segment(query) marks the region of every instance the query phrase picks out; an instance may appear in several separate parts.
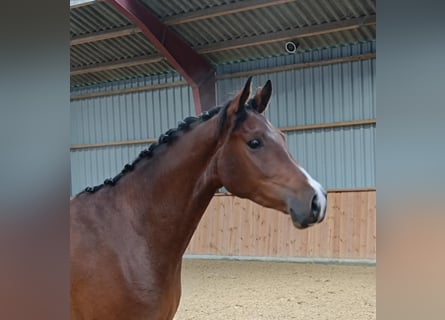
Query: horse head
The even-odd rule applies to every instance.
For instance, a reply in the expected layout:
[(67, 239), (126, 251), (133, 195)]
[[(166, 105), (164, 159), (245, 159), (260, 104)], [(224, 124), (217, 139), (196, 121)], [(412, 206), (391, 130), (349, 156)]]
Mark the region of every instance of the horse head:
[(221, 143), (217, 156), (217, 171), (221, 184), (233, 194), (242, 198), (247, 198), (263, 206), (275, 209), (290, 215), (295, 227), (303, 229), (323, 220), (325, 216), (327, 200), (326, 193), (321, 185), (315, 180), (294, 160), (287, 147), (284, 134), (272, 125), (264, 116), (264, 112), (268, 106), (272, 91), (272, 86), (270, 80), (251, 97), (251, 78), (249, 78), (245, 85), (228, 105), (224, 108), (220, 127)]

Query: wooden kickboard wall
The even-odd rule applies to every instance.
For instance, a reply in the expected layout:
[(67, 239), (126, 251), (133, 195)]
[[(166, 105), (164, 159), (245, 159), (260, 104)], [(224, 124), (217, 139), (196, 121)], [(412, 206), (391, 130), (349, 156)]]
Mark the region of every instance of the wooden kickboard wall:
[(248, 200), (228, 195), (215, 195), (204, 215), (187, 249), (186, 254), (233, 256), (295, 257), (329, 258), (376, 259), (376, 190), (365, 190), (363, 191), (338, 191), (328, 192), (328, 203), (327, 216), (322, 223), (304, 230), (298, 230), (292, 224), (290, 216), (274, 210), (264, 208)]

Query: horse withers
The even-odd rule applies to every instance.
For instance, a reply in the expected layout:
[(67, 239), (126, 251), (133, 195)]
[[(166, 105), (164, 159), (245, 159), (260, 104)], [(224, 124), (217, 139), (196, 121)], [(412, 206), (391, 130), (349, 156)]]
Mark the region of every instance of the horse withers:
[(71, 200), (71, 318), (88, 320), (139, 319), (172, 319), (178, 307), (181, 293), (181, 269), (182, 257), (201, 218), (215, 192), (223, 186), (236, 196), (249, 199), (261, 205), (289, 214), (295, 227), (303, 229), (324, 220), (326, 209), (326, 194), (322, 187), (293, 159), (287, 148), (283, 134), (270, 123), (263, 115), (271, 97), (272, 89), (270, 80), (251, 97), (251, 77), (245, 85), (229, 103), (203, 113), (198, 117), (189, 117), (180, 122), (177, 129), (169, 130), (116, 176), (93, 188), (87, 188)]

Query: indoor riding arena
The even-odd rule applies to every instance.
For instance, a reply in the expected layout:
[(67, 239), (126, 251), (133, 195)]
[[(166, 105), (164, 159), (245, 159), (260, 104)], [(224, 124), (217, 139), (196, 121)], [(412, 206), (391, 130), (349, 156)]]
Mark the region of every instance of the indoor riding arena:
[[(197, 116), (216, 106), (226, 105), (252, 75), (252, 95), (270, 79), (273, 91), (264, 116), (284, 134), (289, 153), (327, 192), (326, 216), (323, 221), (305, 229), (295, 228), (291, 216), (236, 196), (223, 186), (214, 194), (185, 251), (182, 266), (182, 294), (174, 320), (203, 319), (376, 319), (376, 209), (375, 162), (376, 98), (375, 92), (376, 60), (376, 0), (289, 0), (271, 1), (249, 0), (199, 0), (187, 1), (111, 0), (107, 1), (70, 1), (71, 107), (71, 196), (115, 176), (170, 129), (178, 128), (180, 121), (190, 116)], [(165, 232), (176, 232), (174, 226)]]

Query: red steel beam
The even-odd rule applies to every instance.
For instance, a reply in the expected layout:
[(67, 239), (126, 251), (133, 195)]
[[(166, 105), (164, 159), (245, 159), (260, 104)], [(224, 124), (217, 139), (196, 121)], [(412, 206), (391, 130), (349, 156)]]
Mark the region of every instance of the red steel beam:
[(137, 0), (108, 0), (114, 7), (133, 22), (153, 44), (174, 68), (184, 77), (187, 83), (191, 85), (195, 102), (195, 108), (197, 115), (201, 112), (209, 109), (215, 105), (215, 71), (208, 61), (196, 52), (162, 22), (143, 4)]

